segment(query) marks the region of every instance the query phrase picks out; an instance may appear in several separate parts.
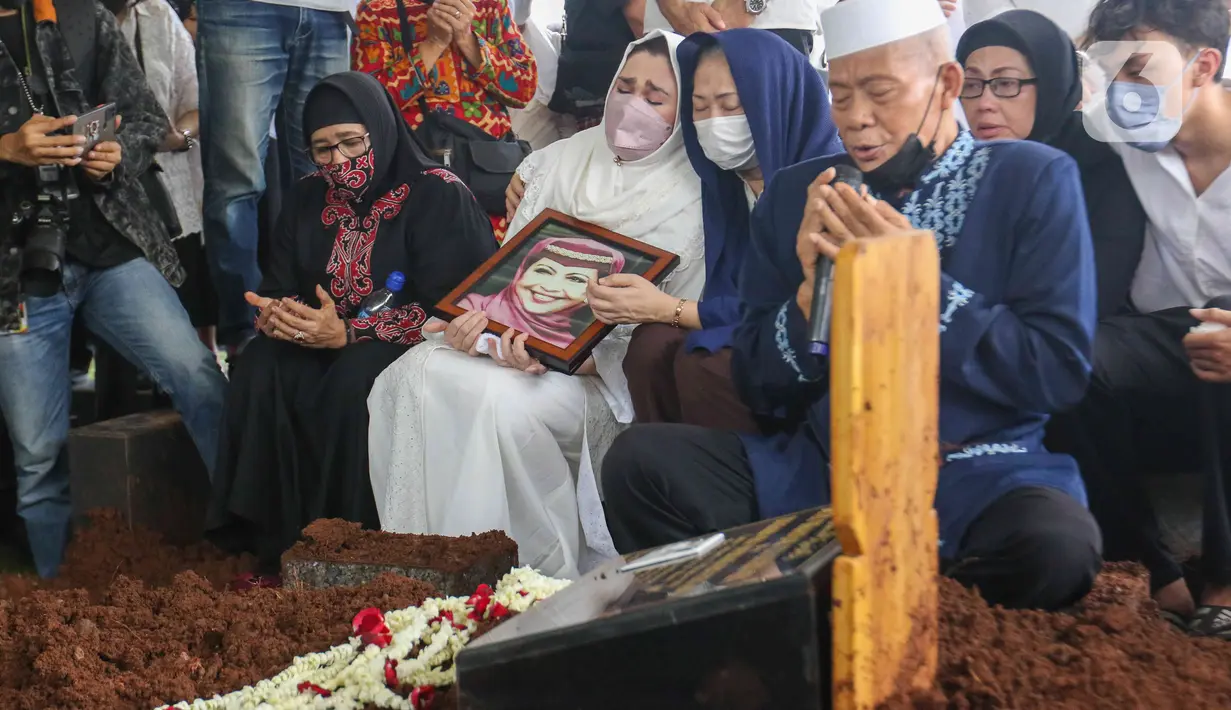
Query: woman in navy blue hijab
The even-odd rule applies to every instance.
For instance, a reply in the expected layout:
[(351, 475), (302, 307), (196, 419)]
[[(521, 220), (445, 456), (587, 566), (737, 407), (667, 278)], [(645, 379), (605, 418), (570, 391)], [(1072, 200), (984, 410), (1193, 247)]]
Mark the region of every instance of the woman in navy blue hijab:
[(702, 181), (705, 242), (706, 287), (695, 311), (687, 309), (674, 325), (650, 324), (636, 328), (624, 364), (638, 422), (685, 423), (726, 430), (756, 432), (756, 423), (736, 393), (730, 374), (730, 338), (739, 319), (738, 275), (750, 242), (750, 212), (764, 187), (778, 170), (808, 159), (839, 153), (843, 150), (831, 118), (828, 91), (820, 75), (795, 48), (770, 32), (754, 29), (735, 29), (715, 34), (696, 33), (685, 40), (677, 51), (682, 77), (681, 96), (692, 102), (691, 111), (682, 111), (683, 135), (690, 161)]

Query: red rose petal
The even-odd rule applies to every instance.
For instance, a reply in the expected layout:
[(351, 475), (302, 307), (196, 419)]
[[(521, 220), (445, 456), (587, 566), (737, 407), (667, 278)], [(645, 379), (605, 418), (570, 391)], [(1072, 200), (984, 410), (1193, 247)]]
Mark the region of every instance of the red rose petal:
[(297, 687), (298, 693), (303, 693), (310, 690), (320, 696), (326, 698), (330, 697), (332, 692), (318, 685), (306, 681), (299, 684)]
[(384, 670), (386, 683), (391, 689), (396, 689), (398, 686), (398, 680), (396, 670), (398, 665), (398, 661), (394, 659), (387, 659)]
[(391, 642), (391, 634), (385, 622), (382, 611), (375, 608), (369, 608), (361, 611), (354, 618), (352, 624), (354, 633), (364, 645), (375, 645), (382, 649)]
[(382, 612), (376, 608), (366, 608), (354, 616), (352, 624), (354, 634), (359, 635), (388, 630)]
[(507, 617), (510, 613), (507, 607), (498, 602), (492, 604), (490, 617), (496, 619), (501, 619)]
[(529, 592), (525, 590), (519, 590), (519, 594), (524, 597), (525, 597), (529, 596)]
[(409, 700), (412, 707), (417, 710), (421, 710), (429, 707), (434, 696), (434, 686), (421, 686), (412, 690)]
[(373, 645), (382, 649), (388, 646), (391, 642), (392, 638), (390, 633), (373, 633), (371, 634), (363, 634), (359, 637), (361, 642), (364, 646)]

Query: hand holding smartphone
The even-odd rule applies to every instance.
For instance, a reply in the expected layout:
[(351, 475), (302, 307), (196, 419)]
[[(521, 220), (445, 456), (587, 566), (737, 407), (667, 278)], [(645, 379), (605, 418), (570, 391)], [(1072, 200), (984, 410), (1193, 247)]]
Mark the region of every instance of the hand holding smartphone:
[(100, 142), (116, 141), (116, 106), (113, 102), (97, 108), (79, 116), (73, 127), (73, 134), (86, 137), (86, 142), (83, 146), (83, 154), (87, 154)]

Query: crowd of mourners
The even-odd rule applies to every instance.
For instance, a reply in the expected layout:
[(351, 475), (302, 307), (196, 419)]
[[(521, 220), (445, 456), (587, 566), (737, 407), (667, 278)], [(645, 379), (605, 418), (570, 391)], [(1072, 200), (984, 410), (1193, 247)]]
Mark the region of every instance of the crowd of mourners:
[[(933, 233), (941, 264), (938, 512), (942, 571), (1005, 607), (1061, 609), (1087, 594), (1105, 559), (1143, 562), (1163, 616), (1193, 635), (1231, 639), (1231, 109), (1223, 79), (1231, 25), (1227, 0), (1098, 0), (1077, 39), (1041, 13), (1017, 8), (960, 28), (949, 0), (689, 0), (567, 1), (563, 24), (542, 25), (502, 0), (207, 0), (0, 0), (0, 408), (14, 449), (19, 511), (39, 574), (55, 576), (71, 526), (67, 442), (74, 323), (139, 366), (177, 408), (212, 477), (207, 536), (225, 549), (255, 553), (269, 576), (308, 522), (330, 516), (393, 532), (456, 535), (503, 529), (518, 543), (522, 563), (570, 579), (623, 554), (825, 504), (829, 501), (829, 364), (808, 342), (818, 260), (835, 258), (844, 243), (919, 229)], [(578, 277), (552, 297), (565, 310), (585, 305), (612, 330), (572, 376), (547, 368), (526, 345), (530, 329), (566, 316), (495, 298), (479, 299), (450, 323), (431, 316), (435, 305), (547, 209), (678, 255), (678, 266), (658, 283), (610, 266), (614, 258), (562, 240), (535, 246), (513, 280), (538, 274), (539, 258)], [(1200, 587), (1163, 542), (1147, 478), (1185, 472), (1202, 477)], [(32, 288), (23, 205), (41, 204), (47, 167), (74, 185), (58, 288)], [(74, 118), (103, 103), (117, 104), (117, 136), (83, 151)], [(469, 164), (441, 138), (501, 145), (511, 165)], [(392, 307), (370, 315), (361, 305), (398, 271), (404, 278)], [(834, 178), (850, 167), (863, 174), (860, 189)], [(487, 333), (493, 321), (509, 327), (496, 343)]]

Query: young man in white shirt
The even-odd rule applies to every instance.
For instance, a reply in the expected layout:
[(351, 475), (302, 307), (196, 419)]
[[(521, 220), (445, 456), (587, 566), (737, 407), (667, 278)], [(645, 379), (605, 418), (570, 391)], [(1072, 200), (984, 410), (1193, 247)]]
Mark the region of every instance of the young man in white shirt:
[(315, 169), (304, 152), (301, 115), (307, 94), (321, 78), (348, 69), (348, 25), (356, 0), (207, 0), (198, 3), (198, 69), (200, 89), (201, 144), (204, 178), (204, 233), (220, 307), (217, 342), (233, 354), (253, 333), (254, 312), (242, 295), (259, 287), (262, 274), (257, 264), (258, 228), (257, 205), (265, 191), (264, 160), (275, 110), (283, 108), (279, 155), (290, 157), (290, 174), (296, 179)]
[[(1106, 93), (1105, 114), (1097, 123), (1119, 152), (1148, 218), (1145, 246), (1131, 292), (1133, 311), (1101, 322), (1096, 338), (1093, 378), (1084, 403), (1056, 424), (1052, 434), (1079, 459), (1093, 510), (1103, 526), (1107, 559), (1135, 558), (1150, 570), (1153, 595), (1167, 616), (1196, 634), (1231, 639), (1231, 327), (1231, 186), (1231, 95), (1219, 83), (1229, 36), (1225, 0), (1099, 0), (1092, 13), (1086, 42), (1163, 41), (1179, 50), (1172, 58), (1144, 47), (1128, 57)], [(1205, 478), (1202, 574), (1206, 585), (1197, 599), (1188, 588), (1179, 565), (1163, 545), (1153, 511), (1138, 476), (1146, 466), (1164, 474), (1188, 468), (1201, 470)], [(1162, 458), (1157, 466), (1141, 462), (1157, 449)]]

